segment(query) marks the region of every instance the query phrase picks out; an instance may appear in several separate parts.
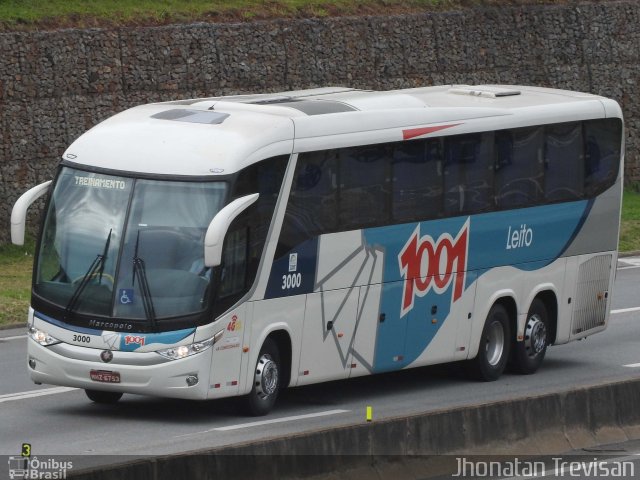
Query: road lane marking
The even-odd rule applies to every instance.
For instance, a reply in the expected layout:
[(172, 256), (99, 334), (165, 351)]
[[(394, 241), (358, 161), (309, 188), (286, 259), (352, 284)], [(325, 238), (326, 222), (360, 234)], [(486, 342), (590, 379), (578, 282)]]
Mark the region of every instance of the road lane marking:
[(640, 367), (640, 363), (634, 363), (636, 364), (632, 364), (622, 365), (625, 367), (632, 368), (636, 368)]
[(272, 424), (281, 423), (305, 419), (326, 416), (349, 412), (349, 410), (332, 410), (328, 411), (302, 415), (286, 417), (275, 419), (252, 422), (241, 424), (215, 428), (214, 428), (209, 431), (227, 431), (247, 428)]
[(350, 410), (345, 410), (338, 409), (327, 411), (309, 414), (286, 417), (261, 421), (252, 422), (222, 427), (213, 428), (208, 430), (175, 436), (174, 438), (186, 437), (201, 434), (210, 433), (216, 431), (229, 431), (236, 430), (258, 426), (289, 422), (293, 421), (326, 416), (350, 412)]
[(0, 337), (0, 341), (7, 341), (25, 338), (28, 336), (25, 334), (21, 335), (6, 337)]
[(77, 388), (69, 387), (53, 387), (55, 388), (50, 388), (32, 391), (15, 393), (0, 395), (0, 403), (19, 400), (61, 393), (65, 393), (71, 391), (78, 390)]
[(640, 268), (640, 264), (639, 266), (633, 265), (630, 266), (618, 267), (617, 268), (618, 271), (622, 270), (635, 269)]
[(633, 307), (631, 308), (619, 309), (615, 310), (611, 310), (611, 314), (629, 313), (630, 312), (640, 311), (640, 307)]

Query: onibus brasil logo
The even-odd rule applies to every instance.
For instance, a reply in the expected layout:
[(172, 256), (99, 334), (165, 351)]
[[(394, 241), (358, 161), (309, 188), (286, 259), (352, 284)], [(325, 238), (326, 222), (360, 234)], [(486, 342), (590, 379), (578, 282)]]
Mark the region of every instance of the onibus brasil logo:
[(71, 470), (73, 466), (71, 461), (60, 461), (53, 458), (31, 457), (31, 445), (23, 442), (20, 456), (10, 456), (8, 460), (9, 468), (9, 477), (11, 480), (16, 479), (67, 479), (67, 470)]
[(468, 218), (454, 239), (449, 233), (442, 234), (436, 241), (429, 235), (420, 236), (420, 222), (399, 254), (398, 259), (401, 275), (405, 278), (400, 314), (401, 318), (413, 309), (415, 296), (423, 297), (432, 290), (439, 294), (444, 293), (454, 281), (451, 304), (460, 298), (464, 290), (467, 261), (469, 229), (469, 218)]

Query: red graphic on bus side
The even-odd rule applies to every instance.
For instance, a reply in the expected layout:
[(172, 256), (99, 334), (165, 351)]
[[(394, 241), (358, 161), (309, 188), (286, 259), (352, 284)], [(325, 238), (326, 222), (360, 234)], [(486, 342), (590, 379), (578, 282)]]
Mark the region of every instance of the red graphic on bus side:
[(405, 279), (400, 314), (401, 318), (413, 309), (415, 296), (423, 297), (432, 289), (437, 293), (444, 293), (453, 280), (455, 282), (452, 294), (452, 303), (459, 299), (464, 291), (465, 275), (467, 264), (467, 260), (469, 229), (469, 220), (468, 218), (454, 240), (449, 233), (442, 234), (436, 242), (429, 234), (420, 237), (420, 223), (416, 228), (398, 256), (401, 275)]

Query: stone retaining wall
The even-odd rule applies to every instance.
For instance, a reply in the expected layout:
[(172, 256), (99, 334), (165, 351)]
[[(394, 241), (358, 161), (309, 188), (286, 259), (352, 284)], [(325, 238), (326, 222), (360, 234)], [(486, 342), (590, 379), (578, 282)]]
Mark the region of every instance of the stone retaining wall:
[(271, 21), (236, 24), (195, 24), (144, 28), (100, 29), (0, 34), (0, 226), (0, 243), (8, 240), (10, 209), (20, 193), (29, 187), (50, 178), (63, 151), (79, 134), (116, 112), (141, 103), (189, 97), (286, 90), (332, 85), (386, 89), (454, 83), (486, 83), (529, 84), (592, 92), (613, 98), (621, 103), (627, 120), (627, 181), (640, 181), (640, 157), (638, 135), (640, 116), (640, 3), (635, 0), (617, 0), (596, 2), (575, 2), (563, 5), (486, 7), (446, 12), (384, 17), (360, 17)]

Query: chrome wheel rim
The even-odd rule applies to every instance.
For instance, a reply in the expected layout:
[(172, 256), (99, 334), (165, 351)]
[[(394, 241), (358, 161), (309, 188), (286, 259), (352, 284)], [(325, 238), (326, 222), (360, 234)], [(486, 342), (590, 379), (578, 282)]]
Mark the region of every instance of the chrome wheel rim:
[(269, 354), (265, 354), (260, 357), (256, 368), (255, 381), (256, 394), (260, 399), (264, 399), (272, 395), (277, 391), (279, 378), (277, 365)]
[(505, 338), (504, 329), (500, 321), (494, 321), (489, 326), (485, 335), (485, 353), (487, 361), (491, 366), (496, 366), (501, 361), (505, 345)]
[(525, 337), (524, 341), (525, 345), (525, 349), (528, 355), (533, 357), (543, 351), (546, 346), (546, 326), (538, 314), (533, 314), (528, 320), (525, 329)]

